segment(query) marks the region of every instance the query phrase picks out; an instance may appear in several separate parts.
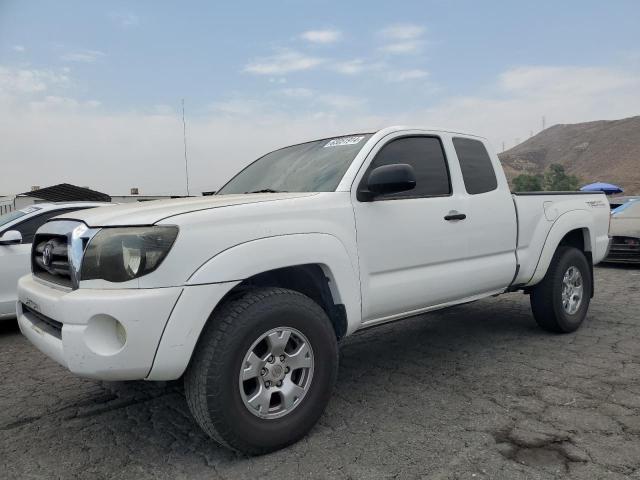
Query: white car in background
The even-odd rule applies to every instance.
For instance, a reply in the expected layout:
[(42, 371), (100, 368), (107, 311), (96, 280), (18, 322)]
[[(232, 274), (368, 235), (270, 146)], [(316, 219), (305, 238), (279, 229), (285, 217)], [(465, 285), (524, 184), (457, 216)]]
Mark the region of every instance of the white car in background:
[(624, 203), (620, 205), (611, 212), (610, 229), (611, 242), (609, 252), (605, 261), (619, 263), (631, 263), (640, 264), (640, 197), (631, 197)]
[(35, 233), (40, 226), (53, 217), (80, 210), (103, 206), (112, 204), (101, 202), (70, 202), (66, 203), (41, 203), (10, 212), (0, 217), (0, 320), (16, 317), (17, 286), (18, 278), (30, 272), (30, 256), (32, 243)]

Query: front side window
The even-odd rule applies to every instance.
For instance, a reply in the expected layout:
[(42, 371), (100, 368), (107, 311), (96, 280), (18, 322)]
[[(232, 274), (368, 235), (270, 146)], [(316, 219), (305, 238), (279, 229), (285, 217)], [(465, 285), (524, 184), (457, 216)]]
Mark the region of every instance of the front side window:
[(325, 192), (334, 191), (350, 165), (372, 134), (358, 134), (350, 136), (319, 140), (287, 147), (271, 152), (255, 161), (243, 170), (218, 191), (217, 195), (268, 192)]
[(497, 181), (493, 165), (489, 155), (483, 143), (477, 140), (458, 137), (453, 139), (454, 148), (458, 157), (462, 173), (466, 191), (470, 194), (479, 194), (491, 191), (497, 189)]
[(412, 198), (451, 195), (450, 179), (446, 159), (440, 138), (434, 137), (416, 136), (414, 137), (404, 137), (393, 140), (382, 147), (373, 160), (367, 172), (364, 177), (365, 181), (370, 171), (381, 166), (393, 164), (408, 164), (413, 167), (416, 177), (416, 187), (411, 190), (378, 196), (377, 199)]

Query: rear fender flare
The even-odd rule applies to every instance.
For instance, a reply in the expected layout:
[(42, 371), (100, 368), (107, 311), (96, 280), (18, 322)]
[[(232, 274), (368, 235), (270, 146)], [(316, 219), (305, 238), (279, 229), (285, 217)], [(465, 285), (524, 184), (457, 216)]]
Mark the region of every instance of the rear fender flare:
[(554, 254), (563, 238), (571, 231), (576, 230), (583, 230), (585, 251), (591, 251), (595, 241), (593, 237), (594, 228), (593, 223), (593, 218), (587, 210), (573, 210), (563, 214), (556, 219), (547, 236), (535, 270), (533, 275), (526, 285), (531, 286), (540, 282), (545, 275), (549, 267)]

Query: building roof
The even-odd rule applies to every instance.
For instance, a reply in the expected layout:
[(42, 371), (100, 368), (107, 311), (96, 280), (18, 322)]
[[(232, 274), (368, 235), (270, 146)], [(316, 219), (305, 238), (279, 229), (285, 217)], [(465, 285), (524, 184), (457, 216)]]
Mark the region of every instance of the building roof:
[(52, 202), (85, 201), (104, 202), (111, 202), (111, 197), (104, 193), (66, 183), (60, 184), (31, 191), (18, 194), (17, 196), (21, 197), (28, 196)]

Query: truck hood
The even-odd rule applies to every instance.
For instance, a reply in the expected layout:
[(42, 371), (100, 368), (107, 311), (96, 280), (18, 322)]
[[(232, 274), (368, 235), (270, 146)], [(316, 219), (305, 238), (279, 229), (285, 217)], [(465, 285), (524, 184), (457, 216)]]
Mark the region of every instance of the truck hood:
[(270, 202), (281, 200), (318, 195), (314, 193), (266, 193), (258, 194), (217, 195), (212, 196), (165, 200), (157, 200), (122, 204), (105, 208), (95, 208), (75, 212), (55, 219), (70, 219), (82, 221), (90, 227), (150, 225), (167, 218), (196, 211), (234, 206), (253, 203)]

